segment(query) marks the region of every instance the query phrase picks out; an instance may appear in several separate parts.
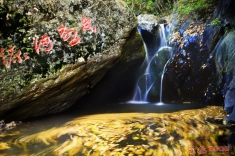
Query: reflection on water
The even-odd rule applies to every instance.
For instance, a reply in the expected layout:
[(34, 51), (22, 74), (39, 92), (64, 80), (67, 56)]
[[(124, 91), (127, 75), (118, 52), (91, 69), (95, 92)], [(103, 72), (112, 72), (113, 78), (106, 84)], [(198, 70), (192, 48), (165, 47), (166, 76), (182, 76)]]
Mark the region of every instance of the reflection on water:
[(149, 102), (141, 101), (129, 101), (126, 103), (131, 104), (149, 104)]
[[(130, 155), (144, 155), (148, 156), (167, 155), (189, 155), (193, 153), (198, 154), (204, 149), (209, 155), (218, 155), (218, 152), (223, 155), (230, 155), (228, 150), (231, 148), (227, 143), (226, 137), (232, 133), (229, 129), (221, 127), (219, 123), (212, 123), (215, 121), (220, 121), (223, 115), (222, 107), (211, 106), (203, 109), (184, 110), (170, 113), (108, 113), (104, 114), (88, 115), (75, 118), (55, 118), (49, 121), (26, 123), (18, 128), (1, 135), (0, 154), (8, 156), (11, 155), (66, 155), (105, 155), (109, 156)], [(221, 147), (222, 151), (216, 151), (216, 147)]]

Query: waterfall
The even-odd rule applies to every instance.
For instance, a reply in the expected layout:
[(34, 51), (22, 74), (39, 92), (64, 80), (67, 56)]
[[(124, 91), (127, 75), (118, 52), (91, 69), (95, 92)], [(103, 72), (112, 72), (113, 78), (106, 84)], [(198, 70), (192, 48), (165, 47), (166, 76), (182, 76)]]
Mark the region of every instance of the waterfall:
[(164, 66), (163, 71), (161, 77), (160, 91), (160, 98), (159, 103), (162, 104), (163, 103), (162, 100), (162, 93), (163, 85), (163, 81), (164, 75), (166, 71), (166, 67), (169, 62), (170, 62), (171, 58), (170, 58)]
[[(145, 60), (143, 64), (145, 70), (144, 71), (138, 79), (134, 95), (131, 102), (137, 103), (136, 102), (148, 103), (149, 101), (148, 97), (151, 91), (152, 92), (159, 92), (160, 94), (160, 102), (162, 102), (162, 86), (164, 74), (166, 69), (166, 65), (168, 64), (170, 55), (169, 52), (169, 47), (167, 47), (166, 32), (164, 25), (165, 24), (159, 24), (157, 28), (157, 33), (154, 34), (145, 29), (141, 28), (143, 27), (138, 26), (138, 30), (141, 36), (144, 43), (146, 54)], [(155, 75), (159, 75), (157, 74), (162, 73), (161, 76), (161, 82), (159, 82), (159, 78)], [(155, 87), (158, 82), (161, 83), (159, 88), (155, 88)], [(164, 68), (160, 66), (164, 64)], [(167, 59), (168, 61), (165, 60)]]

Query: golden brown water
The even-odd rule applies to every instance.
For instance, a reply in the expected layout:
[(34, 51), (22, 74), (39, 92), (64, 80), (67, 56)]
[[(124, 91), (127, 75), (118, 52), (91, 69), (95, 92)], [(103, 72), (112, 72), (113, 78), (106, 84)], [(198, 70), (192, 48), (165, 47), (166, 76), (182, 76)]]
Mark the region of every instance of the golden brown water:
[(48, 155), (55, 155), (100, 156), (119, 156), (123, 155), (132, 156), (150, 156), (167, 155), (171, 156), (190, 155), (229, 155), (233, 154), (226, 138), (233, 133), (227, 128), (222, 127), (219, 123), (209, 122), (206, 120), (213, 119), (212, 121), (221, 121), (224, 115), (221, 107), (211, 106), (202, 109), (186, 110), (169, 113), (118, 113), (100, 114), (84, 116), (72, 119), (64, 124), (38, 125), (31, 123), (26, 123), (21, 127), (1, 134), (0, 151), (0, 156), (6, 156), (15, 155), (24, 156), (31, 155), (35, 156)]

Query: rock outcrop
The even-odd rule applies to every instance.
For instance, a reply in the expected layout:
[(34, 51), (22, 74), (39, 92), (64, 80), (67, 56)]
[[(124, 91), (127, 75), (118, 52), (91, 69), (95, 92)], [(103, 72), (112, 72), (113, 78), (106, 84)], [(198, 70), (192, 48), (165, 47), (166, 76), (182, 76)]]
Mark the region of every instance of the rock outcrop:
[[(204, 103), (209, 100), (207, 96), (209, 92), (208, 86), (210, 86), (216, 73), (215, 72), (215, 66), (214, 62), (213, 57), (210, 53), (213, 49), (214, 45), (217, 41), (219, 37), (219, 29), (213, 25), (209, 26), (204, 23), (200, 22), (201, 23), (190, 22), (186, 27), (184, 23), (183, 26), (187, 28), (181, 29), (177, 32), (173, 33), (170, 43), (174, 50), (174, 58), (168, 68), (168, 72), (166, 74), (165, 86), (173, 88), (164, 91), (169, 94), (173, 94), (172, 101), (176, 101), (200, 103)], [(216, 88), (218, 86), (212, 86)], [(191, 19), (187, 21), (192, 21)], [(169, 81), (172, 83), (167, 83)]]
[(218, 86), (219, 83), (222, 89), (223, 89), (221, 94), (223, 95), (224, 99), (224, 103), (226, 107), (234, 106), (235, 104), (235, 72), (234, 64), (235, 58), (235, 43), (234, 45), (235, 37), (235, 22), (234, 18), (235, 12), (234, 8), (235, 6), (235, 1), (229, 0), (224, 1), (220, 0), (218, 5), (214, 13), (214, 18), (216, 18), (221, 21), (221, 25), (219, 25), (220, 29), (225, 33), (221, 37), (212, 54), (215, 58), (216, 69), (217, 73), (216, 80)]
[(223, 84), (223, 90), (224, 102), (227, 108), (235, 105), (235, 69), (234, 65), (235, 59), (235, 43), (234, 45), (235, 37), (235, 31), (233, 30), (228, 32), (220, 39), (213, 53), (215, 59), (217, 74), (217, 84)]
[(136, 19), (124, 2), (120, 0), (103, 1), (97, 0), (93, 1), (89, 0), (74, 1), (66, 0), (34, 1), (12, 1), (2, 1), (1, 6), (0, 19), (0, 23), (5, 23), (0, 25), (0, 76), (1, 80), (0, 85), (0, 116), (6, 119), (21, 119), (55, 113), (63, 111), (69, 108), (79, 99), (91, 90), (96, 83), (99, 82), (106, 73), (117, 61), (121, 57), (125, 60), (130, 60), (135, 59), (137, 55), (133, 56), (122, 51), (124, 45), (130, 33), (136, 26)]
[[(174, 60), (168, 67), (165, 78), (165, 89), (164, 91), (168, 101), (178, 101), (176, 102), (185, 101), (194, 102), (202, 104), (207, 103), (222, 105), (224, 102), (234, 106), (235, 102), (233, 98), (235, 95), (234, 88), (234, 56), (234, 11), (233, 6), (235, 5), (234, 1), (228, 0), (224, 1), (220, 0), (212, 16), (205, 21), (196, 21), (189, 19), (181, 25), (179, 31), (173, 32), (171, 39), (171, 44), (174, 48)], [(169, 95), (175, 95), (173, 96), (167, 96)]]

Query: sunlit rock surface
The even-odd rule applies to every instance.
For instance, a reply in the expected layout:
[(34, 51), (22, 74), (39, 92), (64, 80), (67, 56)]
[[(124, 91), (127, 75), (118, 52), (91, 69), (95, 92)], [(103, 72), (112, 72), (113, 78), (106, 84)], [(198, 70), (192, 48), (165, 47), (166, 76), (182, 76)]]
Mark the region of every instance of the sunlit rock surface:
[(68, 108), (84, 95), (94, 86), (117, 61), (122, 54), (123, 60), (130, 60), (134, 59), (139, 55), (131, 56), (124, 51), (121, 55), (123, 45), (124, 45), (129, 34), (137, 24), (136, 19), (124, 2), (119, 0), (105, 1), (96, 0), (68, 1), (59, 0), (43, 1), (11, 1), (2, 1), (1, 5), (0, 22), (0, 46), (1, 50), (0, 55), (0, 76), (1, 80), (0, 85), (0, 116), (6, 119), (16, 119), (38, 116), (62, 111)]
[[(185, 110), (168, 113), (116, 113), (100, 114), (77, 117), (62, 125), (50, 128), (44, 128), (45, 125), (35, 125), (33, 128), (31, 123), (23, 125), (21, 129), (1, 134), (0, 151), (8, 155), (58, 155), (105, 155), (109, 156), (130, 155), (144, 155), (148, 156), (167, 155), (200, 155), (202, 151), (206, 155), (210, 155), (215, 156), (220, 155), (229, 156), (234, 150), (234, 145), (231, 141), (234, 132), (227, 127), (222, 126), (222, 119), (224, 115), (221, 107), (212, 106), (204, 108), (189, 110)], [(42, 127), (36, 129), (36, 127)]]
[(156, 16), (148, 14), (142, 14), (137, 17), (138, 19), (138, 24), (140, 28), (141, 26), (141, 29), (145, 30), (153, 34), (158, 34), (159, 18)]

